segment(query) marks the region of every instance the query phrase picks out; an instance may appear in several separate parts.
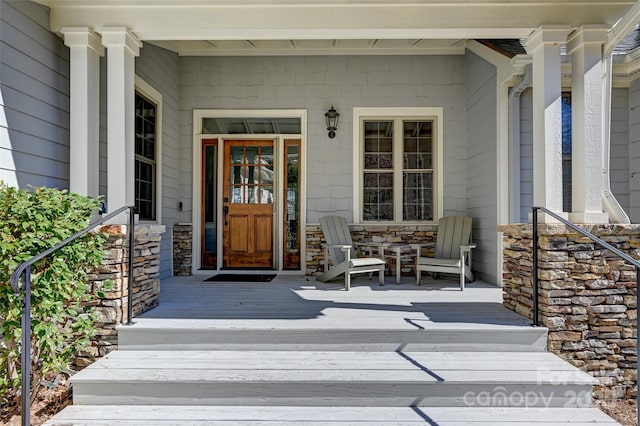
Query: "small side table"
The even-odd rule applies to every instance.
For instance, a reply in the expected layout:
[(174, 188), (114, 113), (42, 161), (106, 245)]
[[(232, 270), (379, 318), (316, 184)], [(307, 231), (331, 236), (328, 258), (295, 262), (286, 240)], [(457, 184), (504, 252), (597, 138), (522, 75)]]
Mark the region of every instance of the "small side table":
[(416, 247), (410, 244), (396, 243), (389, 243), (384, 245), (385, 251), (390, 251), (392, 256), (395, 256), (396, 270), (395, 272), (396, 276), (396, 283), (399, 284), (401, 277), (401, 259), (404, 251), (411, 250), (407, 256), (415, 257), (417, 254)]

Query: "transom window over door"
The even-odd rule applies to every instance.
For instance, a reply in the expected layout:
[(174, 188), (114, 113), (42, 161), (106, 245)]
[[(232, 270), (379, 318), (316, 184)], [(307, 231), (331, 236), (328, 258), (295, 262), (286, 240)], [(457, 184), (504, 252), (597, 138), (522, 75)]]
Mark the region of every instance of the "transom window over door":
[(438, 116), (385, 116), (368, 117), (362, 114), (359, 118), (360, 160), (359, 174), (360, 202), (359, 210), (361, 221), (398, 222), (402, 221), (419, 222), (434, 222), (440, 215), (440, 182), (438, 166), (439, 162)]

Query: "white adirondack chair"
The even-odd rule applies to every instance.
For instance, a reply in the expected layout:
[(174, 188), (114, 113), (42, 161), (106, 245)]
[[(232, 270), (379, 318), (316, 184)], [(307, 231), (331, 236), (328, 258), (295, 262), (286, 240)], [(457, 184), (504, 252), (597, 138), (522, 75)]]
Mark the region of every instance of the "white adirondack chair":
[[(385, 264), (382, 244), (370, 243), (354, 244), (351, 238), (350, 232), (345, 218), (337, 216), (326, 216), (319, 219), (326, 243), (324, 250), (324, 272), (316, 278), (318, 281), (325, 282), (333, 279), (342, 274), (345, 274), (345, 289), (350, 291), (351, 274), (379, 272), (379, 284), (384, 286), (384, 278)], [(381, 258), (373, 257), (360, 258), (356, 257), (355, 245), (365, 246), (370, 248), (378, 248)], [(333, 266), (329, 270), (328, 265), (329, 255), (333, 262)]]
[(472, 218), (463, 216), (449, 216), (440, 219), (438, 223), (437, 237), (435, 245), (435, 256), (431, 257), (422, 256), (422, 248), (434, 245), (434, 243), (420, 244), (413, 245), (417, 250), (416, 267), (417, 285), (420, 285), (422, 271), (440, 273), (451, 273), (460, 275), (460, 290), (464, 290), (465, 278), (472, 282), (474, 278), (471, 268), (472, 261), (471, 250), (478, 246), (471, 242)]

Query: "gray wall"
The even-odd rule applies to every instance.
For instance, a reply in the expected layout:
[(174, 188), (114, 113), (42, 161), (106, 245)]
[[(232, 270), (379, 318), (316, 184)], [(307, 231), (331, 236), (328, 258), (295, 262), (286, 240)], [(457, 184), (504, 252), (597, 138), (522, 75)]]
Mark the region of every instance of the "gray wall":
[(160, 260), (160, 279), (172, 275), (172, 227), (177, 221), (178, 181), (179, 177), (178, 172), (179, 156), (178, 127), (179, 72), (179, 65), (178, 56), (174, 53), (146, 43), (140, 53), (140, 55), (136, 60), (136, 74), (162, 94), (162, 200), (162, 224), (166, 225), (167, 231), (162, 237)]
[(49, 13), (47, 8), (32, 2), (0, 0), (0, 180), (25, 189), (28, 185), (55, 187), (69, 189), (69, 52), (60, 39), (49, 31)]
[[(317, 223), (320, 216), (332, 212), (353, 219), (352, 176), (352, 107), (444, 107), (444, 158), (445, 214), (464, 213), (466, 208), (464, 108), (465, 97), (464, 86), (464, 56), (350, 56), (315, 56), (311, 57), (185, 57), (180, 59), (180, 135), (181, 141), (180, 174), (180, 197), (185, 203), (185, 211), (178, 216), (181, 222), (191, 222), (192, 154), (192, 112), (194, 108), (281, 109), (308, 109), (307, 193), (308, 203), (308, 222)], [(332, 104), (341, 113), (339, 128), (335, 139), (328, 139), (323, 116)]]
[(629, 104), (628, 89), (622, 88), (618, 89), (613, 89), (611, 105), (612, 106), (611, 123), (610, 152), (610, 180), (611, 190), (623, 209), (628, 214), (630, 205), (629, 188)]
[[(177, 54), (145, 42), (139, 56), (135, 59), (135, 74), (162, 94), (162, 195), (161, 204), (162, 224), (166, 225), (167, 231), (162, 237), (160, 259), (160, 278), (164, 278), (172, 275), (172, 227), (177, 221), (178, 212), (177, 207), (179, 196), (178, 182), (179, 174), (178, 168), (180, 155), (179, 150), (178, 132), (179, 126), (178, 102), (179, 96), (179, 59)], [(102, 57), (100, 63), (101, 84), (100, 91), (100, 192), (106, 199), (107, 189), (107, 170), (108, 166), (107, 149), (107, 121), (106, 58)]]
[(106, 54), (105, 50), (105, 56), (100, 58), (100, 73), (99, 126), (99, 192), (106, 202), (108, 202), (107, 197), (107, 94), (106, 83), (107, 77)]
[[(629, 133), (630, 113), (633, 114), (629, 107), (629, 89), (613, 89), (612, 97), (610, 179), (612, 191), (624, 210), (628, 213), (630, 205), (629, 178)], [(533, 148), (532, 123), (532, 89), (530, 88), (522, 92), (520, 109), (521, 117), (520, 142), (521, 158), (520, 163), (521, 221), (527, 224), (533, 202), (533, 158), (532, 154)]]
[(520, 202), (521, 208), (520, 219), (522, 223), (528, 223), (528, 219), (533, 203), (533, 128), (532, 118), (533, 114), (532, 107), (532, 89), (528, 88), (521, 95), (520, 102), (520, 167)]
[(632, 223), (640, 223), (640, 80), (635, 80), (632, 84), (629, 90), (629, 160), (630, 186), (629, 214)]
[(474, 219), (473, 237), (479, 248), (473, 253), (473, 268), (481, 278), (490, 282), (497, 282), (496, 272), (497, 246), (497, 131), (497, 92), (496, 69), (493, 65), (471, 52), (467, 51), (466, 60), (466, 138), (467, 142), (466, 173), (467, 214)]

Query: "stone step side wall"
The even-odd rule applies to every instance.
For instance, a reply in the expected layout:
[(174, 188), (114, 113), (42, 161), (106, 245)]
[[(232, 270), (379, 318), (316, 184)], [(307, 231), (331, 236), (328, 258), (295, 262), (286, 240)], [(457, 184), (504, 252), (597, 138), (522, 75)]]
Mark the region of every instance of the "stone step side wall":
[[(409, 244), (435, 242), (437, 234), (437, 225), (350, 225), (351, 235), (354, 242), (369, 241), (379, 243), (394, 243)], [(191, 275), (192, 263), (192, 224), (187, 224), (173, 225), (173, 259), (174, 275)], [(307, 275), (314, 275), (322, 272), (324, 259), (323, 245), (325, 241), (319, 224), (306, 226), (306, 263), (303, 267)], [(403, 275), (414, 275), (415, 254), (414, 250), (405, 250), (401, 257), (401, 271)], [(395, 257), (387, 257), (388, 265), (387, 274), (395, 270)]]
[[(550, 350), (600, 380), (594, 391), (595, 398), (634, 398), (637, 392), (636, 355), (636, 269), (590, 240), (559, 224), (540, 224), (539, 229), (539, 268), (538, 272), (539, 294), (539, 318), (542, 325), (549, 328), (548, 346)], [(503, 234), (503, 282), (504, 306), (532, 319), (532, 225), (505, 225), (498, 228)], [(640, 225), (583, 225), (584, 229), (631, 256), (640, 260)]]
[[(435, 242), (437, 235), (437, 225), (349, 225), (353, 243), (362, 242), (387, 243), (413, 244)], [(320, 224), (306, 226), (306, 275), (319, 275), (324, 269), (324, 247), (325, 241)], [(413, 250), (407, 250), (401, 257), (401, 275), (413, 275), (415, 268), (415, 258)], [(395, 273), (395, 256), (391, 257), (387, 256), (387, 274)]]
[(193, 228), (191, 224), (175, 224), (172, 229), (173, 243), (173, 276), (189, 276), (192, 272), (192, 244)]
[[(93, 309), (97, 314), (97, 333), (88, 347), (81, 352), (75, 363), (76, 367), (83, 367), (91, 363), (97, 358), (117, 349), (117, 326), (127, 321), (128, 305), (128, 250), (129, 242), (127, 225), (108, 225), (101, 228), (101, 232), (109, 234), (109, 238), (106, 244), (104, 258), (101, 266), (90, 275), (93, 292), (104, 291), (104, 296)], [(160, 283), (158, 276), (160, 268), (160, 247), (161, 237), (165, 230), (164, 225), (135, 225), (134, 267), (134, 282), (133, 313), (134, 317), (158, 305), (159, 301)]]

